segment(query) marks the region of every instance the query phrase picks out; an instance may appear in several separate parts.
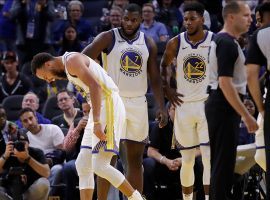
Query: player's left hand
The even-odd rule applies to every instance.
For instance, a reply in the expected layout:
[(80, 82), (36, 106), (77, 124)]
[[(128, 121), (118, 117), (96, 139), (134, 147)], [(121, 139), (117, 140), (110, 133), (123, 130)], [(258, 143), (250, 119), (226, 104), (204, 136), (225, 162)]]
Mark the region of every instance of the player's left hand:
[(157, 113), (156, 120), (159, 121), (159, 128), (162, 128), (167, 125), (168, 121), (168, 115), (166, 111), (159, 110)]

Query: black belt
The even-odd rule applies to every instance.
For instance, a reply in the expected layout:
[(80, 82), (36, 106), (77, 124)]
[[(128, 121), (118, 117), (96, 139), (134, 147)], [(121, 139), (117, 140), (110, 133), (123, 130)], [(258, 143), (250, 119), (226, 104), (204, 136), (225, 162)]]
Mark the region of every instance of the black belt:
[[(221, 95), (225, 97), (222, 91), (219, 87), (216, 89), (212, 89), (211, 90), (211, 86), (207, 86), (210, 87), (210, 88), (207, 88), (207, 92), (210, 96), (212, 93), (218, 93), (223, 94)], [(245, 95), (244, 95), (240, 93), (238, 93), (239, 96), (242, 101), (244, 100)]]

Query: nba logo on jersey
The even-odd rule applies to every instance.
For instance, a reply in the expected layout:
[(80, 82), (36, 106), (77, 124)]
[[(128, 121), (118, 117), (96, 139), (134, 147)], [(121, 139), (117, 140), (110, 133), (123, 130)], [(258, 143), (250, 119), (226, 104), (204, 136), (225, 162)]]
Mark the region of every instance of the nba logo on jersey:
[(121, 66), (120, 71), (125, 75), (130, 77), (134, 77), (139, 75), (142, 71), (142, 65), (143, 61), (142, 59), (141, 52), (131, 48), (124, 50), (121, 55), (120, 62)]
[(183, 65), (184, 78), (191, 83), (198, 83), (204, 80), (206, 76), (206, 67), (205, 58), (201, 56), (198, 54), (187, 54), (189, 55), (185, 56), (183, 60), (184, 60)]

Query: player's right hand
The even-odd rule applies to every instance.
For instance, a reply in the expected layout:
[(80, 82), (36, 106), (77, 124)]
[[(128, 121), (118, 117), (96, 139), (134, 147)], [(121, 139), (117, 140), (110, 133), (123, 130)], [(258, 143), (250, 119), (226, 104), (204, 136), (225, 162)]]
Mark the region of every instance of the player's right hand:
[(106, 136), (103, 130), (102, 131), (102, 127), (100, 123), (96, 123), (98, 124), (94, 124), (94, 134), (102, 141), (106, 141)]
[(165, 95), (169, 100), (172, 104), (173, 105), (176, 107), (176, 106), (180, 106), (183, 102), (180, 97), (182, 97), (185, 95), (176, 92), (176, 90), (172, 88), (168, 87), (164, 87), (164, 93)]
[(254, 117), (249, 114), (247, 116), (242, 118), (242, 119), (246, 126), (249, 133), (254, 133), (258, 130), (259, 126), (258, 126), (257, 122)]

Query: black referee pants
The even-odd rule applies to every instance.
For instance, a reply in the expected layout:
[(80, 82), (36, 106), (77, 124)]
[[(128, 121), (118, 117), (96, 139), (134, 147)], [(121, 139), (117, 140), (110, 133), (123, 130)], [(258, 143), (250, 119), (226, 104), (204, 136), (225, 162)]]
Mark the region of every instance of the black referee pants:
[(239, 127), (241, 118), (230, 105), (226, 100), (221, 90), (212, 90), (208, 99), (205, 106), (206, 116), (208, 124), (209, 132), (211, 155), (211, 168), (210, 191), (210, 200), (226, 200), (230, 199), (232, 186), (233, 182), (234, 170), (236, 159), (236, 151), (238, 142), (239, 134)]

